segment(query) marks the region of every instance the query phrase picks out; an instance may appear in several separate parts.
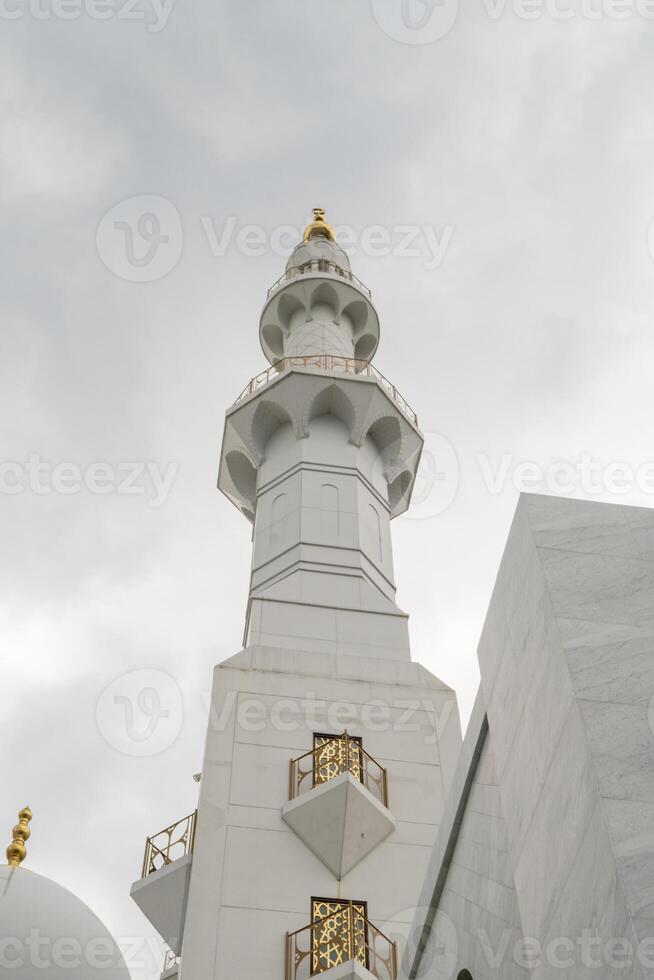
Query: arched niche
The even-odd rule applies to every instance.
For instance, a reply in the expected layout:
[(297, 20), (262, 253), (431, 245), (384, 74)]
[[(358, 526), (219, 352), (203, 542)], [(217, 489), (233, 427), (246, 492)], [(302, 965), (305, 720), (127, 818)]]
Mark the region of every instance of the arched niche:
[(410, 487), (413, 479), (411, 472), (405, 470), (400, 473), (393, 482), (389, 484), (388, 492), (390, 509), (393, 512), (406, 494)]
[(277, 403), (270, 400), (263, 400), (257, 406), (251, 424), (251, 434), (252, 440), (261, 461), (265, 460), (265, 453), (267, 444), (274, 432), (282, 425), (286, 423), (292, 424), (292, 420), (287, 410)]
[(401, 449), (402, 435), (400, 424), (395, 414), (378, 418), (370, 425), (365, 435), (372, 439), (379, 451), (385, 468), (399, 458)]
[(235, 488), (243, 500), (249, 504), (249, 509), (253, 515), (255, 507), (256, 493), (256, 469), (245, 454), (237, 450), (227, 452), (225, 459), (229, 475)]
[(280, 327), (273, 323), (267, 323), (262, 328), (261, 334), (264, 347), (275, 359), (279, 359), (283, 357), (284, 351), (284, 335)]
[(343, 422), (350, 438), (355, 427), (356, 415), (354, 405), (339, 385), (331, 384), (322, 389), (313, 399), (309, 406), (304, 424), (307, 429), (312, 420), (323, 415), (331, 414)]

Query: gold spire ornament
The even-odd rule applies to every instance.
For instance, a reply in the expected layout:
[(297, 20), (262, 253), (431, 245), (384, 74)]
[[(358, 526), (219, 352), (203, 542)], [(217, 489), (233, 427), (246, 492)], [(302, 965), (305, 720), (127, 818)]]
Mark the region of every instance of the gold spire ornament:
[(303, 240), (306, 241), (314, 237), (324, 237), (335, 241), (335, 234), (333, 228), (325, 221), (325, 209), (321, 208), (313, 208), (313, 220), (304, 230)]
[(24, 807), (18, 814), (18, 823), (12, 829), (13, 838), (12, 842), (8, 847), (6, 851), (7, 860), (10, 867), (18, 867), (26, 857), (26, 852), (25, 842), (29, 839), (31, 831), (30, 832), (29, 823), (32, 819), (32, 810), (28, 807)]

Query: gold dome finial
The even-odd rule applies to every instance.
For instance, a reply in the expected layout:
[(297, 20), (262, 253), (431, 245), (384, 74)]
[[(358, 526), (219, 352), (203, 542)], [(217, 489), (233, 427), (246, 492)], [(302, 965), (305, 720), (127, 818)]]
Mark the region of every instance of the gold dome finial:
[(18, 867), (26, 856), (26, 851), (25, 842), (29, 839), (31, 831), (30, 832), (29, 823), (32, 819), (32, 810), (28, 807), (24, 807), (18, 814), (18, 824), (14, 826), (12, 831), (13, 839), (6, 851), (8, 865), (12, 867)]
[(325, 208), (313, 208), (313, 213), (314, 219), (304, 230), (303, 240), (306, 241), (313, 237), (321, 236), (335, 241), (335, 234), (333, 229), (325, 220)]

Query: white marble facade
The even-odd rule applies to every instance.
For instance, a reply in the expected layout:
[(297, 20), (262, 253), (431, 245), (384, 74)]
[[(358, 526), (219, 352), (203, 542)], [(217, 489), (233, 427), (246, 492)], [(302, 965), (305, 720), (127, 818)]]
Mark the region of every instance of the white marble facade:
[(416, 976), (483, 978), (621, 978), (637, 980), (654, 975), (654, 511), (525, 494), (520, 499), (479, 646), (481, 687), (427, 874), (405, 964), (407, 973)]
[[(346, 256), (317, 226), (317, 236), (300, 245), (289, 262), (286, 279), (272, 288), (259, 325), (262, 348), (274, 367), (227, 411), (218, 486), (253, 524), (253, 557), (243, 651), (215, 668), (198, 808), (197, 825), (178, 970), (181, 980), (285, 980), (285, 935), (311, 923), (313, 898), (365, 901), (369, 920), (391, 938), (408, 932), (462, 743), (454, 692), (410, 658), (407, 614), (396, 606), (390, 520), (408, 506), (423, 441), (415, 418), (393, 387), (367, 368), (379, 336), (379, 322), (367, 290), (351, 278)], [(359, 785), (340, 795), (315, 785), (310, 807), (290, 807), (289, 762), (312, 749), (314, 735), (340, 736), (346, 730), (387, 771), (388, 797), (384, 806)], [(343, 799), (341, 840), (329, 817), (337, 809)], [(333, 838), (317, 847), (316, 835), (324, 832)]]
[[(181, 967), (182, 980), (260, 980), (261, 976), (284, 979), (284, 935), (309, 923), (312, 895), (367, 901), (369, 919), (387, 934), (400, 935), (408, 931), (460, 747), (460, 729), (453, 692), (417, 664), (251, 646), (240, 654), (216, 668), (212, 696), (212, 718), (207, 737)], [(389, 807), (397, 826), (391, 835), (339, 881), (282, 819), (282, 808), (288, 799), (289, 760), (311, 749), (313, 732), (337, 733), (343, 729), (363, 739), (364, 748), (388, 769)]]

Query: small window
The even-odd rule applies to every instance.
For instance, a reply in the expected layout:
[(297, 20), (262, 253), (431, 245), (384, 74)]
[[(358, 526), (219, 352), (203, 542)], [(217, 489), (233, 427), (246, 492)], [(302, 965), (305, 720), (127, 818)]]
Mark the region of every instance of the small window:
[(467, 969), (463, 969), (458, 975), (457, 980), (473, 980), (471, 973)]

